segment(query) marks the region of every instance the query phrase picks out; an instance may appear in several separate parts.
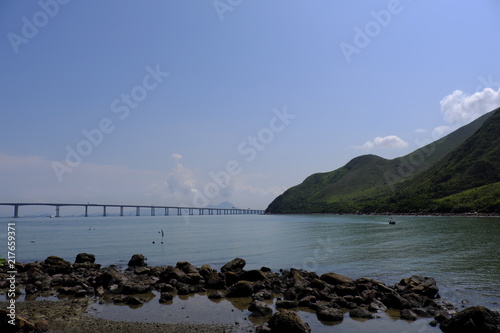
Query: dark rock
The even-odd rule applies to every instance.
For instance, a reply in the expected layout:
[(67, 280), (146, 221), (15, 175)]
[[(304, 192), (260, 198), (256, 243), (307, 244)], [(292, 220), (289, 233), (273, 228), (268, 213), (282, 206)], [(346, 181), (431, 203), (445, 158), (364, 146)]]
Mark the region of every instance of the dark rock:
[(253, 297), (254, 300), (270, 300), (274, 298), (273, 292), (270, 290), (260, 290), (254, 294)]
[(303, 322), (296, 312), (284, 310), (274, 314), (269, 321), (268, 325), (272, 333), (308, 333), (312, 331), (308, 324)]
[(439, 298), (438, 288), (434, 279), (429, 277), (423, 277), (415, 275), (411, 277), (402, 279), (395, 287), (401, 293), (414, 293), (420, 295), (426, 296), (432, 299)]
[(27, 295), (32, 294), (36, 294), (38, 291), (37, 287), (33, 284), (27, 284), (25, 287), (25, 291)]
[(231, 261), (227, 263), (221, 268), (221, 272), (233, 271), (237, 271), (243, 269), (246, 264), (246, 260), (240, 258), (236, 258)]
[(241, 271), (228, 271), (223, 273), (225, 281), (227, 286), (231, 286), (237, 282), (240, 281)]
[(266, 275), (261, 271), (257, 270), (249, 270), (251, 271), (246, 271), (242, 274), (240, 278), (243, 280), (249, 281), (252, 282), (263, 281), (267, 279)]
[(263, 272), (270, 272), (272, 271), (271, 268), (263, 266), (260, 270)]
[(167, 266), (166, 270), (162, 273), (161, 272), (160, 278), (162, 281), (169, 282), (174, 279), (180, 281), (184, 281), (188, 275), (180, 269), (172, 266)]
[(287, 309), (297, 308), (299, 303), (298, 300), (278, 300), (275, 305), (277, 309), (278, 308), (282, 308)]
[(442, 322), (440, 327), (443, 332), (464, 333), (496, 333), (500, 332), (500, 313), (492, 311), (482, 306), (473, 306), (459, 312), (452, 317)]
[(168, 284), (161, 284), (158, 289), (161, 291), (159, 292), (175, 292), (176, 290), (172, 285)]
[(348, 277), (335, 273), (326, 273), (322, 275), (321, 274), (320, 280), (321, 280), (329, 284), (334, 285), (343, 284), (350, 285), (354, 284), (354, 280)]
[(73, 269), (71, 263), (59, 257), (55, 256), (49, 256), (46, 260), (41, 263), (42, 269), (44, 271), (50, 275), (59, 274), (66, 274), (71, 273)]
[(91, 263), (91, 264), (95, 263), (95, 255), (86, 253), (80, 253), (76, 256), (75, 263)]
[(233, 284), (230, 288), (226, 296), (227, 297), (245, 297), (252, 296), (253, 292), (253, 283), (248, 281), (242, 281), (244, 280), (236, 282), (234, 285)]
[(341, 310), (340, 309), (328, 308), (319, 308), (317, 312), (317, 316), (318, 320), (323, 321), (327, 321), (331, 322), (333, 321), (338, 322), (343, 320), (343, 316), (344, 316)]
[(219, 290), (218, 290), (216, 291), (212, 291), (208, 293), (207, 297), (210, 299), (221, 299), (225, 297), (225, 293)]
[(388, 293), (383, 295), (381, 300), (383, 304), (390, 308), (399, 309), (399, 310), (403, 309), (410, 308), (410, 305), (408, 301), (401, 296), (395, 292), (394, 291), (390, 293)]
[(374, 319), (375, 318), (373, 315), (367, 308), (363, 307), (359, 307), (355, 309), (354, 309), (349, 312), (349, 316), (352, 318), (370, 319)]
[(225, 275), (221, 273), (214, 272), (210, 272), (205, 278), (205, 284), (206, 288), (211, 289), (224, 289), (226, 288), (226, 284)]
[(368, 308), (371, 311), (378, 312), (387, 310), (387, 308), (383, 303), (378, 300), (373, 300), (370, 304)]
[(409, 309), (404, 309), (400, 311), (400, 315), (401, 319), (410, 320), (408, 321), (413, 321), (418, 319), (418, 315), (416, 313)]
[(146, 258), (141, 254), (133, 254), (131, 258), (128, 263), (128, 266), (144, 266), (148, 265), (145, 263)]
[(125, 295), (119, 295), (112, 298), (112, 299), (114, 303), (125, 303), (127, 301), (128, 297)]
[(178, 262), (176, 265), (176, 267), (180, 269), (187, 274), (194, 273), (198, 273), (198, 271), (195, 266), (189, 263), (190, 262)]
[(128, 298), (127, 296), (126, 304), (131, 305), (141, 305), (145, 302), (140, 298), (135, 296), (129, 296)]
[(130, 295), (137, 294), (143, 294), (149, 291), (151, 291), (152, 287), (141, 282), (127, 281), (128, 282), (122, 285), (122, 291), (120, 291), (124, 294)]
[(159, 303), (164, 303), (173, 300), (174, 295), (170, 292), (162, 292), (160, 295)]
[(337, 285), (334, 290), (337, 295), (342, 296), (350, 295), (355, 296), (359, 294), (357, 289), (355, 286), (349, 285)]
[(286, 300), (295, 300), (299, 297), (298, 296), (294, 289), (292, 287), (291, 289), (287, 289), (283, 294), (283, 298)]
[(250, 305), (248, 309), (248, 310), (252, 312), (252, 316), (257, 317), (264, 317), (272, 314), (272, 310), (268, 305), (268, 304), (262, 301), (253, 301)]
[(267, 327), (269, 326), (262, 325), (257, 327), (256, 328), (255, 332), (258, 333), (271, 333), (271, 328)]
[(301, 307), (311, 307), (311, 305), (316, 303), (317, 301), (316, 297), (314, 296), (305, 296), (299, 300), (298, 306)]

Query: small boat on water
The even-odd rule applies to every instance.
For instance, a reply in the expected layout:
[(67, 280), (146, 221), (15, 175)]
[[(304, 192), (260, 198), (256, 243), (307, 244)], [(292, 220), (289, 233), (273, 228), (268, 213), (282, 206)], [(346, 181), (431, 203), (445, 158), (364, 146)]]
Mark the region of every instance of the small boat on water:
[(391, 216), (389, 223), (389, 224), (394, 225), (392, 224), (396, 224), (396, 222)]

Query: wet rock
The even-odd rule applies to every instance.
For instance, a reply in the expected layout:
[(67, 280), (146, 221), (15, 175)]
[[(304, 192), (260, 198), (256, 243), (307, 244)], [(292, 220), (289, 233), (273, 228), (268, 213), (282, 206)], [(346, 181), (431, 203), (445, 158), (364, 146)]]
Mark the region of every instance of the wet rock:
[(335, 273), (326, 273), (322, 275), (321, 274), (320, 280), (321, 280), (331, 285), (335, 285), (342, 284), (350, 285), (354, 284), (354, 280), (348, 277)]
[(125, 303), (127, 301), (128, 297), (125, 295), (119, 295), (112, 298), (112, 299), (114, 303)]
[(227, 297), (245, 297), (252, 296), (253, 292), (253, 283), (248, 281), (242, 281), (244, 280), (236, 282), (234, 285), (233, 284), (230, 288), (226, 296)]
[(73, 269), (71, 263), (59, 257), (55, 256), (50, 256), (41, 263), (42, 269), (42, 270), (50, 275), (59, 274), (66, 274), (71, 273)]
[(225, 293), (219, 290), (218, 290), (216, 291), (212, 291), (208, 293), (207, 297), (210, 299), (221, 299), (225, 297)]
[(226, 271), (228, 272), (220, 273), (224, 275), (224, 277), (227, 286), (231, 286), (237, 282), (240, 281), (241, 271)]
[(301, 307), (306, 307), (310, 308), (311, 306), (317, 302), (317, 300), (315, 296), (305, 296), (299, 300), (298, 306)]
[(383, 295), (381, 300), (383, 304), (390, 308), (397, 309), (401, 310), (402, 309), (410, 308), (410, 305), (408, 301), (401, 296), (395, 292), (394, 291)]
[(38, 291), (37, 287), (33, 284), (27, 284), (25, 287), (25, 291), (27, 295), (32, 294), (36, 294)]
[(260, 290), (254, 294), (253, 297), (254, 300), (270, 300), (274, 298), (273, 292), (270, 290)]
[(257, 270), (249, 270), (251, 271), (246, 271), (242, 274), (240, 278), (243, 280), (249, 281), (252, 282), (263, 281), (267, 279), (266, 275), (261, 271)]
[(284, 310), (274, 314), (269, 321), (268, 325), (272, 333), (308, 333), (312, 331), (308, 324), (303, 322), (296, 312)]
[(403, 279), (395, 286), (397, 291), (404, 294), (409, 293), (414, 293), (420, 295), (426, 296), (432, 299), (439, 298), (438, 288), (434, 279), (429, 277), (423, 277), (414, 275), (413, 277)]
[(268, 305), (268, 304), (262, 301), (253, 301), (250, 305), (248, 309), (248, 310), (252, 312), (252, 316), (257, 317), (264, 317), (272, 314), (272, 310)]
[(441, 323), (440, 327), (443, 332), (464, 333), (496, 333), (500, 332), (500, 313), (492, 311), (482, 306), (473, 306), (459, 312), (451, 318), (445, 320)]
[(141, 298), (134, 296), (129, 296), (128, 298), (127, 296), (126, 304), (131, 305), (140, 305), (144, 304), (144, 302)]
[(317, 316), (318, 320), (322, 321), (326, 321), (333, 322), (333, 321), (337, 322), (342, 321), (344, 316), (341, 310), (340, 309), (330, 308), (319, 308), (317, 312)]
[(128, 266), (147, 266), (147, 264), (145, 262), (146, 258), (141, 254), (133, 254), (131, 258), (128, 263)]
[(95, 255), (86, 253), (80, 253), (76, 255), (75, 263), (91, 263), (91, 264), (95, 263)]
[(246, 260), (240, 258), (236, 258), (231, 261), (227, 263), (221, 268), (221, 272), (234, 271), (242, 270), (246, 264)]
[(288, 309), (297, 308), (298, 306), (298, 300), (278, 300), (275, 305), (277, 309), (278, 308)]
[(160, 279), (168, 283), (175, 279), (175, 280), (179, 281), (183, 281), (187, 278), (187, 274), (180, 269), (176, 267), (171, 266), (167, 266), (166, 270), (160, 275)]
[(174, 296), (173, 293), (169, 292), (162, 292), (160, 295), (159, 303), (164, 303), (173, 300)]
[(378, 300), (373, 300), (369, 305), (368, 309), (371, 311), (375, 312), (379, 312), (387, 310), (387, 308), (383, 303)]
[(193, 273), (198, 273), (198, 271), (196, 267), (188, 262), (184, 261), (182, 262), (178, 262), (176, 265), (177, 268), (181, 269), (184, 273), (188, 274)]
[(411, 321), (417, 320), (419, 318), (417, 314), (411, 310), (409, 309), (404, 309), (400, 311), (400, 315), (401, 319), (403, 319)]
[(337, 295), (342, 296), (350, 295), (351, 296), (355, 296), (359, 294), (357, 289), (355, 286), (349, 285), (337, 285), (334, 290)]
[(359, 308), (354, 309), (349, 312), (349, 316), (352, 318), (370, 319), (374, 319), (375, 318), (373, 315), (367, 308), (363, 307), (357, 307)]
[(130, 281), (126, 281), (128, 282), (122, 285), (122, 291), (120, 291), (124, 294), (130, 295), (137, 294), (143, 294), (149, 291), (151, 291), (151, 286), (147, 285), (143, 284), (145, 283)]

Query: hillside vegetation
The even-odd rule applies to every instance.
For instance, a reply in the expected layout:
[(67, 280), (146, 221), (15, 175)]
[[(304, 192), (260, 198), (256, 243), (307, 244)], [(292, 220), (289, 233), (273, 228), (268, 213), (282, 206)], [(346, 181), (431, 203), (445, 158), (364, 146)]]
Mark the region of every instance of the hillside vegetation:
[(313, 174), (305, 179), (302, 183), (287, 190), (270, 204), (265, 212), (286, 214), (297, 213), (378, 213), (386, 212), (401, 213), (460, 213), (467, 212), (496, 213), (500, 212), (498, 197), (500, 177), (500, 107), (452, 133), (409, 154), (392, 160), (388, 160), (375, 155), (365, 155), (354, 158), (344, 166), (331, 172)]

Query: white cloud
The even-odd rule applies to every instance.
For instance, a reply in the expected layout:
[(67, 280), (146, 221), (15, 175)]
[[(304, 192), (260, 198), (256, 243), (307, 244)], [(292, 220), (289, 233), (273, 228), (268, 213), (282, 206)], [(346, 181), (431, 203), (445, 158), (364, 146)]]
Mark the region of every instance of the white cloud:
[(427, 133), (427, 130), (425, 129), (417, 128), (419, 129), (415, 129), (414, 132), (418, 134), (425, 133)]
[(452, 127), (451, 127), (447, 125), (443, 125), (435, 128), (434, 129), (432, 133), (432, 137), (435, 138), (439, 138), (444, 136), (452, 131)]
[(440, 101), (441, 109), (444, 119), (449, 125), (462, 126), (476, 119), (482, 115), (500, 106), (500, 88), (496, 91), (490, 88), (484, 88), (483, 90), (470, 95), (460, 90), (456, 90), (452, 93), (444, 98)]
[(399, 149), (408, 147), (408, 143), (398, 137), (394, 135), (390, 135), (385, 137), (377, 137), (370, 141), (365, 142), (362, 146), (355, 147), (362, 149), (369, 150), (377, 148), (390, 149)]
[(183, 156), (179, 154), (174, 153), (174, 154), (171, 155), (172, 158), (176, 160), (178, 160), (182, 158)]

